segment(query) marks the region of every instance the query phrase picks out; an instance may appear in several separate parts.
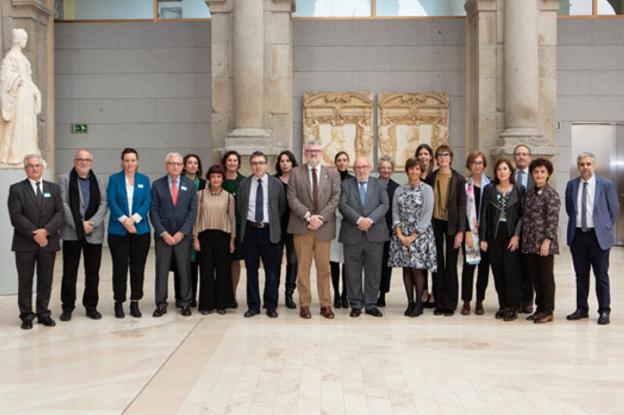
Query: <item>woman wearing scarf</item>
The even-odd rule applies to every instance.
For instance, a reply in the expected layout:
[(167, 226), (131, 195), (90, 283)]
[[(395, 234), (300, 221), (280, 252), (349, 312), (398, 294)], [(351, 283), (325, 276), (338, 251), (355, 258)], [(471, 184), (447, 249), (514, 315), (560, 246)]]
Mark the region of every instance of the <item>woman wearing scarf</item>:
[(468, 315), (471, 311), (470, 302), (472, 301), (473, 291), (474, 270), (478, 265), (475, 314), (480, 315), (484, 314), (483, 302), (488, 282), (489, 266), (489, 259), (486, 252), (480, 250), (478, 231), (480, 212), (484, 194), (483, 189), (490, 183), (490, 179), (483, 173), (487, 163), (485, 155), (479, 151), (474, 151), (468, 156), (466, 166), (471, 173), (466, 182), (466, 191), (467, 201), (466, 205), (467, 215), (464, 249), (464, 260), (462, 272), (462, 280), (461, 295), (463, 303), (461, 314)]

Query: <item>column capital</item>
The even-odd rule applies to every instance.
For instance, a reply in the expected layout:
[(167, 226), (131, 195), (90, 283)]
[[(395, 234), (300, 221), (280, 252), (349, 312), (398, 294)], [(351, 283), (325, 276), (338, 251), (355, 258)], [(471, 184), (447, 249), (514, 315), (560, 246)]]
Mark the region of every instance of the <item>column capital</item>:
[(497, 9), (497, 0), (466, 0), (464, 7), (467, 13), (467, 16), (470, 17), (475, 14), (479, 12), (495, 12)]
[(296, 10), (296, 0), (271, 0), (267, 5), (267, 10), (273, 12), (281, 12), (294, 13)]
[(233, 5), (234, 1), (232, 0), (205, 0), (205, 2), (208, 6), (211, 14), (224, 13), (231, 13), (233, 9)]

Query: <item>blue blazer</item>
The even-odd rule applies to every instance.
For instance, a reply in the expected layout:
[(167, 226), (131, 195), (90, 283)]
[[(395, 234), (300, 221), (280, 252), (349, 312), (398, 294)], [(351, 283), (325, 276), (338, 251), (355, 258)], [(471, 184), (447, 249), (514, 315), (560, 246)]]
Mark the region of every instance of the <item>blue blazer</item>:
[(177, 204), (174, 207), (168, 182), (168, 175), (154, 181), (152, 188), (152, 198), (150, 210), (150, 218), (155, 231), (155, 238), (159, 238), (166, 230), (172, 236), (179, 231), (185, 234), (186, 239), (191, 239), (193, 227), (196, 217), (197, 204), (196, 199), (197, 192), (193, 181), (184, 176), (180, 176)]
[(124, 236), (128, 234), (127, 229), (117, 220), (122, 216), (130, 216), (137, 213), (142, 219), (139, 223), (135, 224), (137, 234), (142, 235), (150, 232), (150, 228), (148, 216), (151, 199), (151, 194), (149, 178), (147, 176), (137, 172), (135, 174), (135, 186), (133, 196), (133, 211), (129, 213), (124, 171), (110, 175), (107, 190), (107, 195), (110, 212), (108, 232), (113, 235)]
[[(614, 226), (619, 210), (619, 203), (617, 193), (614, 184), (609, 180), (595, 174), (596, 180), (596, 186), (594, 202), (594, 206), (592, 214), (596, 236), (601, 249), (606, 250), (613, 246), (615, 238), (614, 233)], [(567, 232), (567, 244), (571, 245), (573, 241), (576, 230), (576, 228), (581, 226), (576, 224), (577, 204), (578, 193), (581, 179), (578, 177), (569, 181), (566, 186), (565, 199), (566, 211), (569, 217)]]

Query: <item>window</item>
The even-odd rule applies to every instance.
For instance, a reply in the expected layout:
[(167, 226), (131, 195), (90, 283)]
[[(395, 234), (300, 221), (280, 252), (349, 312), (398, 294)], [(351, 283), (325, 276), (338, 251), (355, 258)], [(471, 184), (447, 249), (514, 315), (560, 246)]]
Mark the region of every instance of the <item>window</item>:
[(204, 0), (158, 0), (158, 17), (161, 19), (166, 19), (177, 18), (181, 19), (198, 18), (209, 18), (209, 8)]
[(209, 18), (209, 9), (204, 0), (55, 0), (55, 16), (57, 20), (71, 21), (76, 20), (154, 20), (179, 18), (184, 19)]
[(465, 10), (464, 8), (465, 0), (376, 0), (376, 16), (465, 16)]
[(559, 13), (560, 15), (581, 16), (587, 16), (620, 15), (624, 14), (624, 0), (560, 0), (560, 8)]
[(371, 17), (372, 13), (372, 4), (370, 0), (297, 0), (297, 8), (295, 16), (300, 17)]

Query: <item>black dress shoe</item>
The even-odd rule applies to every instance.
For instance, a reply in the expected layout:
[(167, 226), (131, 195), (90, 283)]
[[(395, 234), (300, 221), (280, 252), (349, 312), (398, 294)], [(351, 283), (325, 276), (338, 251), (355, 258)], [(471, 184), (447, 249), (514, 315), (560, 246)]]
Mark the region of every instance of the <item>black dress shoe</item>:
[(196, 308), (197, 306), (197, 302), (194, 298), (190, 303), (191, 304), (189, 304), (191, 308)]
[(71, 320), (72, 316), (72, 312), (70, 311), (63, 311), (60, 316), (60, 320), (66, 322)]
[(245, 311), (244, 317), (247, 318), (253, 317), (261, 313), (260, 312), (259, 310), (250, 310), (252, 309)]
[(455, 311), (453, 310), (445, 310), (444, 312), (444, 316), (450, 317), (448, 316), (453, 316)]
[(589, 317), (588, 313), (585, 311), (584, 311), (577, 309), (572, 313), (566, 316), (566, 319), (569, 320), (577, 320), (587, 318)]
[(269, 318), (277, 318), (278, 316), (278, 314), (276, 310), (268, 310), (267, 309), (266, 314)]
[(514, 309), (509, 309), (504, 312), (503, 321), (507, 322), (516, 320), (517, 318), (517, 311)]
[(386, 307), (385, 294), (380, 294), (380, 295), (376, 303), (377, 306), (380, 307)]
[(349, 304), (347, 296), (345, 291), (342, 296), (341, 298), (342, 308), (346, 308), (345, 309), (349, 308)]
[(90, 308), (86, 310), (86, 315), (90, 318), (94, 320), (98, 320), (102, 318), (102, 315), (94, 308)]
[(160, 317), (167, 313), (167, 309), (166, 306), (162, 306), (156, 308), (153, 313), (153, 317), (156, 318)]
[(187, 305), (181, 307), (181, 315), (186, 317), (192, 315), (191, 308)]
[(50, 317), (48, 316), (46, 317), (38, 318), (38, 323), (48, 327), (54, 327), (56, 324), (54, 320)]
[(413, 307), (411, 313), (410, 317), (417, 317), (423, 314), (423, 306), (422, 302), (415, 302)]
[(291, 309), (295, 309), (296, 307), (296, 305), (292, 297), (292, 292), (287, 292), (285, 295), (285, 304), (287, 308)]
[(131, 301), (130, 306), (130, 315), (136, 318), (141, 318), (142, 316), (142, 314), (139, 308), (138, 303), (137, 301)]
[(408, 305), (404, 313), (405, 316), (411, 316), (412, 311), (415, 306), (415, 303), (409, 300)]
[(503, 319), (505, 314), (505, 310), (503, 309), (499, 309), (495, 314), (495, 318), (498, 319)]
[(439, 308), (435, 308), (433, 314), (437, 316), (444, 315), (444, 310)]
[(597, 321), (597, 324), (602, 325), (606, 325), (610, 323), (610, 313), (606, 312), (602, 312), (604, 313), (600, 313), (600, 315)]
[(357, 308), (352, 308), (354, 309), (351, 309), (349, 316), (355, 318), (360, 316), (361, 314), (361, 310)]
[(367, 309), (365, 311), (366, 314), (376, 317), (382, 317), (383, 315), (383, 314), (378, 308), (374, 307), (373, 308)]
[(23, 321), (21, 325), (21, 329), (26, 330), (32, 329), (33, 328), (33, 324), (31, 320), (26, 320), (28, 321)]
[(342, 307), (342, 302), (340, 296), (337, 294), (335, 294), (334, 297), (334, 308), (338, 309)]
[(116, 318), (124, 318), (125, 316), (123, 309), (123, 303), (119, 302), (115, 302), (114, 307), (114, 314)]

